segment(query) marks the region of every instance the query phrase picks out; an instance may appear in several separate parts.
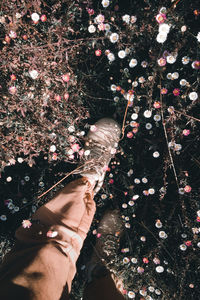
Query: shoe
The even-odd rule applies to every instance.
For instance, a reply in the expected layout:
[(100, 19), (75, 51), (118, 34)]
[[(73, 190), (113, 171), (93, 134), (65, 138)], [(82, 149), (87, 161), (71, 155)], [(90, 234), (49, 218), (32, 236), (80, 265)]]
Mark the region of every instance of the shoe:
[(108, 267), (110, 264), (114, 253), (115, 257), (119, 248), (120, 238), (123, 233), (123, 222), (121, 218), (119, 210), (115, 209), (116, 210), (107, 210), (99, 224), (97, 231), (99, 238), (98, 237), (90, 262), (87, 264), (86, 271), (87, 284), (88, 283), (92, 282), (95, 278), (99, 278), (110, 274), (114, 282), (117, 289), (123, 294), (123, 283), (121, 277), (117, 276), (116, 272)]
[(115, 155), (121, 133), (121, 129), (118, 123), (112, 119), (108, 118), (103, 118), (90, 127), (89, 133), (87, 135), (85, 139), (84, 154), (77, 171), (73, 174), (79, 174), (82, 176), (86, 177), (90, 180), (94, 182), (95, 180), (96, 184), (94, 190), (95, 195), (100, 189), (103, 183), (107, 168), (110, 162), (111, 158)]

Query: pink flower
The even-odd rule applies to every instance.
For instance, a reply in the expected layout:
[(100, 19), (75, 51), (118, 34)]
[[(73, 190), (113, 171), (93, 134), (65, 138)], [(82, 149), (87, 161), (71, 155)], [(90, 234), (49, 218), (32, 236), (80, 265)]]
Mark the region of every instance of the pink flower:
[(111, 178), (109, 181), (110, 184), (113, 184), (114, 182), (113, 178), (112, 180)]
[(162, 57), (161, 58), (157, 60), (159, 66), (165, 66), (166, 64), (166, 59)]
[(13, 81), (17, 80), (16, 79), (16, 75), (12, 74), (11, 76), (10, 74), (10, 79)]
[(160, 258), (159, 260), (156, 256), (153, 260), (154, 263), (156, 264), (160, 264)]
[(167, 94), (168, 90), (166, 88), (162, 88), (161, 91), (162, 96), (163, 95)]
[(184, 129), (183, 131), (183, 135), (186, 136), (188, 136), (190, 134), (190, 130), (188, 129)]
[(87, 12), (88, 12), (89, 15), (93, 15), (94, 13), (94, 9), (88, 8)]
[(187, 193), (191, 192), (191, 188), (192, 190), (191, 186), (187, 185), (184, 187), (184, 191)]
[(100, 23), (99, 25), (98, 23), (98, 29), (101, 31), (105, 30), (105, 24), (104, 23)]
[(79, 152), (79, 154), (81, 157), (84, 153), (84, 150), (82, 148)]
[(68, 100), (69, 96), (69, 94), (67, 93), (64, 94), (64, 99), (67, 100)]
[(68, 73), (63, 75), (62, 74), (62, 79), (64, 82), (68, 82), (70, 79), (70, 74)]
[(100, 238), (101, 237), (101, 233), (97, 233), (97, 238)]
[(195, 69), (199, 70), (200, 68), (200, 61), (197, 60), (192, 63), (192, 68)]
[(132, 132), (128, 132), (127, 135), (128, 138), (132, 138), (133, 137), (133, 133)]
[(164, 23), (164, 22), (166, 19), (166, 15), (161, 13), (156, 16), (156, 21), (160, 24)]
[(147, 264), (149, 263), (149, 260), (145, 257), (144, 256), (143, 261), (146, 265)]
[(57, 160), (57, 153), (53, 153), (52, 158), (52, 160)]
[(174, 97), (175, 96), (179, 96), (180, 94), (180, 89), (176, 88), (173, 90)]
[(30, 221), (31, 220), (23, 220), (22, 223), (22, 227), (25, 228), (30, 228), (32, 224)]
[(16, 94), (17, 90), (18, 89), (14, 86), (10, 86), (12, 87), (9, 87), (9, 93), (13, 95)]
[(95, 51), (95, 55), (97, 56), (101, 56), (102, 53), (100, 49), (99, 49)]
[(189, 240), (185, 242), (186, 247), (187, 246), (191, 246), (192, 244), (193, 243)]
[(40, 18), (42, 22), (45, 22), (47, 19), (47, 17), (44, 13)]
[(60, 102), (61, 100), (61, 96), (59, 95), (55, 95), (54, 98), (57, 102)]
[(74, 152), (78, 152), (80, 148), (79, 144), (76, 143), (71, 146), (71, 147)]
[(153, 105), (155, 109), (156, 108), (160, 108), (161, 107), (161, 103), (159, 101), (155, 101)]

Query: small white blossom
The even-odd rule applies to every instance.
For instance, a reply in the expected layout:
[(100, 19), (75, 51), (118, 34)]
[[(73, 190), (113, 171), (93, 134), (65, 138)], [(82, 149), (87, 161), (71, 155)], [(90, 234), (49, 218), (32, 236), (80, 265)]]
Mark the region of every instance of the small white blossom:
[(35, 13), (34, 12), (31, 16), (31, 18), (34, 22), (38, 22), (40, 18), (39, 14)]
[(116, 33), (112, 33), (110, 36), (110, 39), (111, 43), (116, 43), (118, 41), (119, 37), (120, 36)]
[(156, 38), (157, 42), (160, 43), (164, 43), (165, 42), (167, 38), (167, 34), (163, 33), (159, 33)]
[(39, 75), (37, 70), (33, 70), (29, 71), (29, 74), (32, 79), (37, 79), (38, 75)]
[(133, 58), (133, 60), (132, 58), (130, 62), (129, 63), (129, 67), (133, 68), (134, 67), (136, 66), (138, 62), (137, 61), (137, 60)]
[(156, 268), (156, 272), (161, 273), (165, 270), (164, 269), (162, 266), (157, 266)]
[(102, 2), (101, 3), (104, 8), (107, 8), (109, 6), (110, 2), (109, 0), (102, 0)]
[(198, 96), (199, 95), (195, 92), (191, 92), (190, 94), (189, 92), (189, 96), (190, 100), (195, 101), (193, 100), (197, 100)]
[(111, 62), (115, 60), (115, 55), (113, 53), (109, 53), (107, 56), (108, 60)]
[(180, 80), (180, 85), (182, 86), (186, 86), (187, 84), (187, 80), (183, 79)]
[(137, 113), (133, 113), (131, 116), (131, 117), (132, 120), (136, 120), (138, 118), (138, 114)]
[(165, 23), (161, 24), (159, 26), (159, 33), (164, 34), (168, 34), (170, 30), (170, 25), (169, 25)]
[(190, 58), (186, 56), (182, 57), (182, 63), (185, 65), (189, 63), (190, 62)]
[(150, 118), (152, 115), (152, 111), (148, 110), (145, 110), (144, 113), (144, 117), (146, 118)]
[(175, 63), (176, 59), (176, 57), (172, 55), (168, 55), (167, 58), (166, 58), (168, 63), (171, 64)]
[(89, 33), (94, 33), (96, 31), (96, 27), (94, 25), (90, 25), (88, 28)]
[(124, 50), (120, 50), (118, 53), (118, 57), (122, 59), (126, 56), (126, 54)]
[(129, 24), (130, 22), (130, 15), (126, 14), (127, 15), (122, 16), (122, 20), (126, 23)]
[(56, 150), (56, 146), (55, 145), (51, 145), (49, 151), (51, 152), (55, 152)]
[(200, 42), (200, 32), (198, 32), (197, 37), (198, 42)]
[(128, 298), (132, 299), (135, 298), (135, 293), (133, 291), (129, 291), (128, 294)]

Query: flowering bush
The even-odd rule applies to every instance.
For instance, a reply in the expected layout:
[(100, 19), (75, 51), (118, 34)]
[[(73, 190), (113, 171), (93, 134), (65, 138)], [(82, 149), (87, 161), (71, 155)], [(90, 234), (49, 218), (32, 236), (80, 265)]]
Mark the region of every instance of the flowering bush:
[[(97, 212), (78, 264), (78, 272), (72, 292), (73, 299), (81, 299), (85, 276), (84, 270), (94, 237), (101, 238), (97, 231), (98, 221), (107, 207), (119, 207), (124, 222), (125, 234), (118, 252), (113, 250), (105, 265), (123, 279), (125, 298), (149, 299), (181, 299), (196, 298), (199, 283), (198, 252), (200, 248), (199, 233), (200, 212), (199, 197), (199, 106), (198, 71), (200, 67), (199, 52), (199, 33), (196, 25), (200, 14), (197, 1), (134, 1), (56, 1), (50, 6), (49, 1), (14, 1), (11, 7), (8, 0), (3, 0), (1, 4), (1, 93), (0, 123), (1, 127), (1, 155), (2, 187), (14, 185), (10, 169), (4, 167), (14, 164), (18, 167), (25, 160), (31, 167), (34, 163), (33, 158), (43, 152), (45, 160), (40, 159), (36, 165), (40, 178), (34, 190), (35, 195), (58, 181), (46, 171), (49, 166), (59, 165), (60, 161), (76, 163), (83, 152), (81, 141), (90, 125), (99, 118), (106, 115), (114, 117), (122, 126), (122, 135), (118, 152), (108, 168), (104, 186), (100, 193), (96, 196)], [(16, 199), (7, 192), (3, 196), (1, 221), (4, 225), (11, 214), (20, 213), (25, 205), (35, 210), (39, 202), (33, 203), (23, 198), (24, 189), (31, 182), (28, 174), (19, 183), (21, 191)], [(30, 226), (28, 220), (23, 216), (24, 226)], [(52, 174), (60, 172), (50, 168)], [(59, 175), (67, 170), (63, 167)]]

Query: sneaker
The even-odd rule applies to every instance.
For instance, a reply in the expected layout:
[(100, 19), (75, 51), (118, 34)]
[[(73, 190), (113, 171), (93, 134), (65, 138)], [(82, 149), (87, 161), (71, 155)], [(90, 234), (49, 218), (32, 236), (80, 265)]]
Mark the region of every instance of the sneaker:
[(94, 278), (99, 278), (105, 276), (110, 273), (113, 280), (117, 289), (123, 294), (123, 283), (121, 277), (117, 276), (116, 272), (108, 267), (112, 258), (113, 254), (117, 255), (116, 251), (119, 249), (120, 237), (122, 236), (124, 227), (119, 210), (115, 209), (116, 210), (107, 210), (104, 215), (98, 226), (97, 233), (101, 236), (97, 240), (90, 262), (87, 264), (86, 275), (87, 279), (87, 283), (93, 282)]
[(110, 162), (111, 158), (115, 155), (121, 133), (121, 129), (118, 123), (112, 119), (108, 118), (103, 118), (90, 127), (89, 133), (87, 135), (85, 139), (84, 154), (77, 171), (75, 171), (75, 174), (79, 174), (82, 176), (86, 177), (90, 180), (94, 182), (95, 180), (96, 184), (94, 190), (95, 195), (100, 189), (103, 183), (107, 168)]

